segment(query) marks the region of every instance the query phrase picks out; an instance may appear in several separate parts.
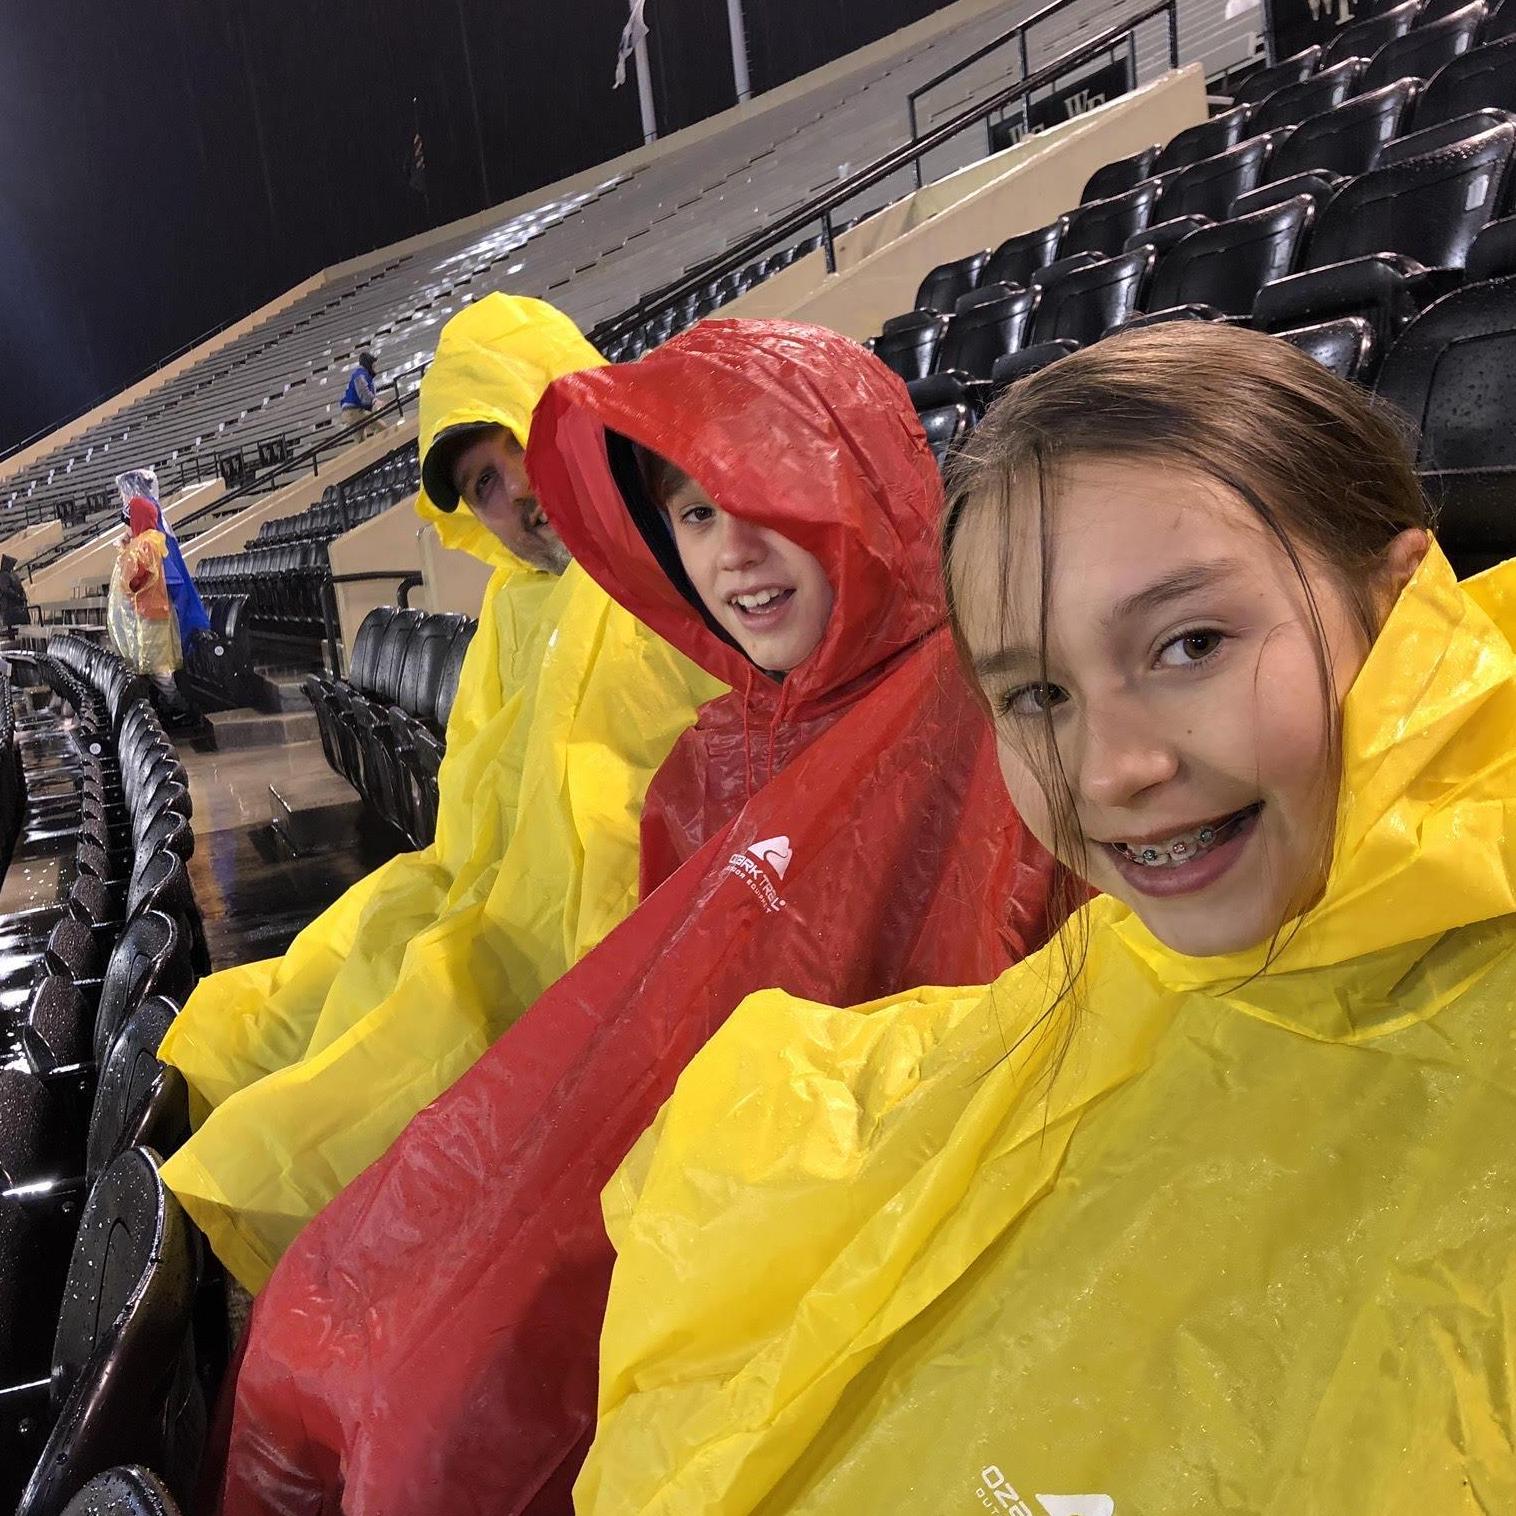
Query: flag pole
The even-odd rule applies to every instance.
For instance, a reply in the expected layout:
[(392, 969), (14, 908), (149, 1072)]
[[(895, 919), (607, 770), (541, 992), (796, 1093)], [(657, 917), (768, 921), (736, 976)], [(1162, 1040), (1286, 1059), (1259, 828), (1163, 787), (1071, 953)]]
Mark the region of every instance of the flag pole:
[(727, 4), (733, 72), (737, 102), (746, 102), (751, 96), (744, 14), (741, 0), (727, 0)]
[[(649, 145), (657, 139), (658, 133), (645, 30), (639, 27), (635, 32), (634, 57), (644, 143)], [(639, 10), (638, 0), (631, 0), (631, 11), (635, 15)]]

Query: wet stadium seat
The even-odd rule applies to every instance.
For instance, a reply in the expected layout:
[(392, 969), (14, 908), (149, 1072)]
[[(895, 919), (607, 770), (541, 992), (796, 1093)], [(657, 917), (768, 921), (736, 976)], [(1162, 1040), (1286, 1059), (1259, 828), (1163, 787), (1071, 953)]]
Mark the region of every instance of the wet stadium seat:
[(919, 311), (891, 319), (882, 335), (875, 340), (874, 353), (902, 379), (910, 380), (925, 377), (934, 367), (938, 349), (949, 324), (948, 315), (927, 311)]
[(981, 275), (981, 284), (1008, 284), (1014, 286), (1026, 286), (1037, 269), (1055, 261), (1058, 256), (1064, 224), (1061, 218), (1048, 225), (1007, 239), (995, 248)]
[(990, 257), (990, 252), (986, 250), (938, 266), (927, 274), (918, 289), (915, 304), (918, 310), (949, 313), (953, 310), (957, 300), (977, 285), (983, 270)]
[(1322, 54), (1319, 66), (1324, 69), (1348, 57), (1372, 58), (1387, 43), (1406, 34), (1416, 22), (1421, 6), (1421, 0), (1405, 0), (1405, 2), (1354, 22), (1341, 29), (1330, 41)]
[(1471, 49), (1447, 64), (1430, 79), (1416, 103), (1413, 124), (1417, 130), (1460, 117), (1483, 107), (1516, 111), (1516, 35)]
[[(1273, 64), (1262, 67), (1248, 77), (1232, 94), (1233, 105), (1256, 106), (1288, 87), (1300, 84), (1313, 76), (1317, 69), (1323, 49), (1318, 45), (1313, 45)], [(1255, 132), (1259, 130), (1257, 123), (1250, 123), (1249, 129)]]
[(1002, 284), (984, 285), (960, 298), (950, 327), (939, 349), (936, 366), (938, 371), (960, 372), (972, 378), (987, 380), (996, 357), (1015, 350), (1021, 345), (1035, 304), (1035, 292)]
[(1349, 177), (1368, 171), (1379, 148), (1401, 132), (1417, 95), (1417, 86), (1411, 81), (1397, 81), (1373, 92), (1355, 98), (1336, 108), (1302, 121), (1292, 135), (1274, 151), (1264, 171), (1263, 182), (1276, 182), (1298, 174), (1325, 171)]
[(1127, 193), (1153, 174), (1160, 147), (1155, 144), (1128, 156), (1108, 163), (1096, 170), (1087, 180), (1080, 198), (1080, 204), (1113, 198)]
[(1362, 91), (1371, 91), (1403, 78), (1429, 79), (1443, 67), (1472, 47), (1487, 17), (1487, 9), (1481, 0), (1475, 0), (1442, 19), (1422, 22), (1402, 36), (1389, 41), (1371, 57), (1360, 84)]
[(1279, 90), (1257, 105), (1249, 124), (1252, 135), (1266, 135), (1279, 130), (1296, 126), (1311, 117), (1338, 108), (1356, 91), (1365, 63), (1360, 59), (1347, 59), (1321, 71), (1298, 83)]
[(1282, 331), (1277, 335), (1294, 345), (1340, 377), (1351, 382), (1364, 383), (1372, 379), (1379, 349), (1373, 326), (1362, 317), (1346, 317), (1322, 323)]
[(1124, 194), (1083, 204), (1066, 216), (1059, 246), (1060, 259), (1079, 253), (1091, 253), (1109, 257), (1121, 252), (1131, 234), (1145, 229), (1153, 218), (1154, 208), (1158, 202), (1160, 185), (1150, 178)]
[(1162, 149), (1154, 165), (1154, 174), (1163, 175), (1217, 155), (1237, 145), (1245, 134), (1252, 112), (1252, 106), (1240, 105), (1178, 133)]

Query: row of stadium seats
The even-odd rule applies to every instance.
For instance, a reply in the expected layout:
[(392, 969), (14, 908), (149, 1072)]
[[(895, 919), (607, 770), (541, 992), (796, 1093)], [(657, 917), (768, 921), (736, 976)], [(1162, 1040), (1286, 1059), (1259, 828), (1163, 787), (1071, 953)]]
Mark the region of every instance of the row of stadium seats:
[[(1156, 147), (1103, 167), (1092, 176), (1079, 207), (1051, 224), (927, 272), (914, 310), (890, 320), (871, 346), (907, 382), (939, 460), (964, 440), (989, 401), (1007, 384), (1135, 322), (1203, 318), (1250, 324), (1286, 337), (1345, 377), (1374, 386), (1420, 428), (1419, 468), (1442, 512), (1441, 538), (1459, 572), (1472, 573), (1516, 552), (1516, 513), (1510, 509), (1516, 462), (1505, 418), (1516, 399), (1516, 170), (1516, 34), (1457, 51), (1428, 79), (1400, 78), (1320, 112), (1321, 90), (1344, 92), (1367, 74), (1363, 60), (1342, 57), (1342, 36), (1360, 40), (1382, 24), (1405, 28), (1389, 42), (1397, 69), (1415, 46), (1425, 67), (1491, 24), (1480, 4), (1427, 20), (1414, 1), (1346, 28), (1332, 44), (1261, 72), (1238, 93), (1242, 103)], [(1225, 145), (1232, 135), (1263, 118), (1269, 133)], [(1291, 129), (1287, 117), (1304, 103), (1314, 109)]]
[(414, 442), (400, 448), (379, 463), (342, 483), (325, 487), (320, 502), (292, 516), (263, 522), (250, 547), (277, 546), (307, 540), (328, 541), (415, 495), (420, 487), (419, 452)]
[[(756, 261), (741, 270), (710, 280), (680, 302), (643, 323), (608, 345), (604, 355), (612, 362), (631, 361), (701, 319), (717, 311), (800, 258), (819, 249), (822, 238), (817, 234)], [(834, 228), (834, 235), (840, 235), (857, 223), (849, 222)]]
[(331, 574), (326, 541), (308, 540), (277, 547), (254, 548), (237, 554), (207, 556), (195, 570), (196, 583), (206, 597), (246, 597), (254, 621), (260, 629), (310, 637), (322, 634), (322, 591)]
[(446, 730), (467, 650), (478, 623), (457, 614), (425, 614), (416, 610), (379, 607), (366, 616), (355, 639), (348, 678), (308, 675), (303, 687), (314, 708), (326, 761), (355, 787), (366, 802), (417, 847), (427, 846), (436, 831), (438, 780)]
[[(162, 1471), (172, 1495), (184, 1501), (194, 1482), (209, 1400), (227, 1358), (224, 1291), (211, 1275), (200, 1239), (158, 1176), (158, 1163), (189, 1131), (185, 1085), (154, 1056), (178, 1005), (210, 963), (186, 865), (193, 849), (187, 776), (139, 681), (114, 654), (73, 635), (52, 638), (40, 658), (12, 658), (14, 679), (50, 685), (56, 699), (16, 722), (27, 799), (16, 856), (34, 878), (56, 873), (56, 900), (8, 916), (0, 929), (0, 1002), (6, 1048), (0, 1080), (0, 1487), (21, 1516), (59, 1516), (93, 1479), (120, 1463), (142, 1463)], [(137, 1510), (172, 1512), (168, 1495)]]

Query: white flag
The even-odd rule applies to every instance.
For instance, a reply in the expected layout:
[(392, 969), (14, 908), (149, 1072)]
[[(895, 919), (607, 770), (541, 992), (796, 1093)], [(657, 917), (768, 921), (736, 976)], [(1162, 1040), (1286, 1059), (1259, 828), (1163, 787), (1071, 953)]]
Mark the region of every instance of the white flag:
[(621, 35), (617, 58), (613, 88), (619, 88), (625, 83), (627, 62), (636, 48), (648, 35), (648, 29), (643, 15), (647, 0), (634, 0), (629, 19)]

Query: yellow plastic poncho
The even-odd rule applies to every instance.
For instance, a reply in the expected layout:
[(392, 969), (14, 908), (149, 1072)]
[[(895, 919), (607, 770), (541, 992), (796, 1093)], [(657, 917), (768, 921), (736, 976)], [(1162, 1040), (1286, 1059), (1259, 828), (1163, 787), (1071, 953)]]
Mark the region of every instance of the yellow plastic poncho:
[(182, 664), (181, 644), (176, 620), (168, 596), (163, 565), (167, 554), (166, 537), (157, 530), (142, 530), (121, 545), (113, 568), (107, 600), (107, 622), (113, 645), (132, 671), (153, 675), (172, 675)]
[(1394, 611), (1345, 705), (1345, 775), (1327, 893), (1266, 967), (1260, 951), (1201, 961), (1172, 954), (1111, 898), (1093, 902), (1083, 1007), (1037, 1023), (1057, 967), (1046, 951), (1005, 974), (989, 991), (932, 989), (848, 1011), (766, 993), (751, 997), (691, 1065), (673, 1099), (605, 1194), (619, 1256), (603, 1338), (600, 1431), (575, 1495), (580, 1513), (1012, 1513), (1016, 1516), (1174, 1516), (1216, 1511), (1293, 1516), (1441, 1516), (1516, 1511), (1516, 887), (1516, 564), (1461, 588), (1435, 548)]
[[(299, 935), (285, 956), (218, 973), (198, 986), (159, 1052), (187, 1075), (202, 1126), (164, 1168), (165, 1178), (236, 1278), (256, 1291), (305, 1222), (389, 1145), (413, 1115), (453, 1083), (538, 995), (630, 912), (637, 899), (639, 813), (648, 782), (701, 703), (721, 688), (619, 608), (575, 565), (559, 579), (524, 566), (462, 506), (449, 516), (423, 498), (418, 508), (450, 545), (495, 565), (449, 723), (436, 838), (428, 849), (400, 856), (359, 883)], [(448, 322), (422, 389), (421, 446), (460, 423), (486, 421), (507, 425), (524, 445), (532, 411), (551, 378), (602, 361), (564, 315), (536, 300), (491, 294)]]

